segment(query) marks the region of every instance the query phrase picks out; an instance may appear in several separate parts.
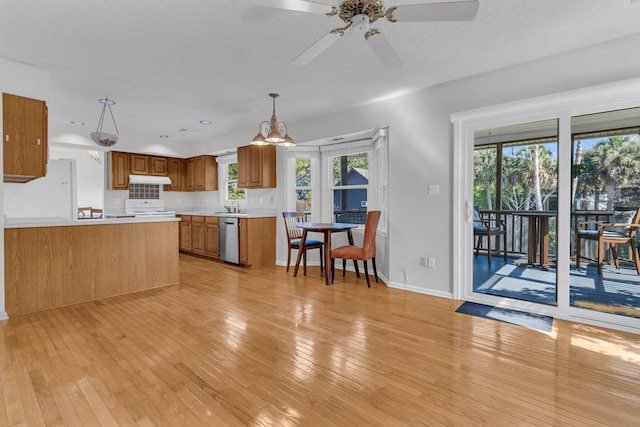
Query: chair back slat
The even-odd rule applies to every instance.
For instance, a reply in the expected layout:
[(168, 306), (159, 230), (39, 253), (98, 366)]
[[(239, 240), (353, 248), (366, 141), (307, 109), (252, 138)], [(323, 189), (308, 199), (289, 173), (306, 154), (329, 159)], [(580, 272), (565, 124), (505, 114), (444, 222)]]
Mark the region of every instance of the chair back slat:
[(297, 239), (301, 238), (302, 234), (302, 229), (298, 228), (296, 225), (302, 222), (304, 214), (303, 212), (283, 212), (283, 216), (285, 224), (285, 228), (289, 240)]

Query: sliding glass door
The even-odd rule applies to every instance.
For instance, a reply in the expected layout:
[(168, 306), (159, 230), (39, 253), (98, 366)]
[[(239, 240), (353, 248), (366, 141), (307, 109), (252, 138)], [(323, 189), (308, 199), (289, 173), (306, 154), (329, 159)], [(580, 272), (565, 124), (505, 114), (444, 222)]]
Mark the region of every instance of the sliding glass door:
[(557, 233), (558, 144), (557, 119), (479, 130), (474, 133), (474, 229), (473, 292), (537, 303), (557, 305), (557, 274), (555, 266)]

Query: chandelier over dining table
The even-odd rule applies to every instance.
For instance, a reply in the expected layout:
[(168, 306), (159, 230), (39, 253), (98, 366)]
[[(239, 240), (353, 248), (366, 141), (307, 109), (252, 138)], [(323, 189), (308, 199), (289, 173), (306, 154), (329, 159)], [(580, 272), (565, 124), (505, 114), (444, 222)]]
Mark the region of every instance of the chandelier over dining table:
[(270, 121), (264, 121), (260, 124), (258, 133), (251, 142), (251, 144), (258, 145), (262, 145), (275, 144), (283, 146), (292, 146), (296, 145), (293, 139), (288, 134), (287, 125), (283, 122), (278, 122), (276, 115), (275, 101), (279, 94), (275, 93), (270, 93), (269, 95), (273, 100), (273, 109), (272, 116)]

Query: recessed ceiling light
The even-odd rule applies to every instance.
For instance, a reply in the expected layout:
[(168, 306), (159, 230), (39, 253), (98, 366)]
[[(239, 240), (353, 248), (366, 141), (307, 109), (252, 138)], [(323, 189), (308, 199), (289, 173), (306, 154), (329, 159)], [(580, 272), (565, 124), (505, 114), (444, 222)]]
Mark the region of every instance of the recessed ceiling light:
[(200, 123), (204, 125), (211, 125), (212, 123), (212, 121), (208, 120), (201, 120)]
[(179, 132), (185, 132), (188, 130), (186, 128), (183, 128), (179, 129)]
[(159, 135), (159, 138), (162, 138), (165, 139), (170, 137), (167, 135)]
[(84, 126), (85, 124), (84, 122), (72, 120), (73, 121), (70, 121), (71, 124), (77, 126)]

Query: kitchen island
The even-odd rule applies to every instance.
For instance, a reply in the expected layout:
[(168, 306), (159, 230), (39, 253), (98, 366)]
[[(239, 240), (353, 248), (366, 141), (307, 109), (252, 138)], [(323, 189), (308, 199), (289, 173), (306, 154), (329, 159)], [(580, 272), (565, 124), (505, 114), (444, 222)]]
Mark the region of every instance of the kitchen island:
[(5, 226), (5, 311), (10, 316), (31, 312), (179, 283), (178, 219), (170, 217), (156, 218), (125, 218), (92, 220), (32, 219), (9, 220)]

